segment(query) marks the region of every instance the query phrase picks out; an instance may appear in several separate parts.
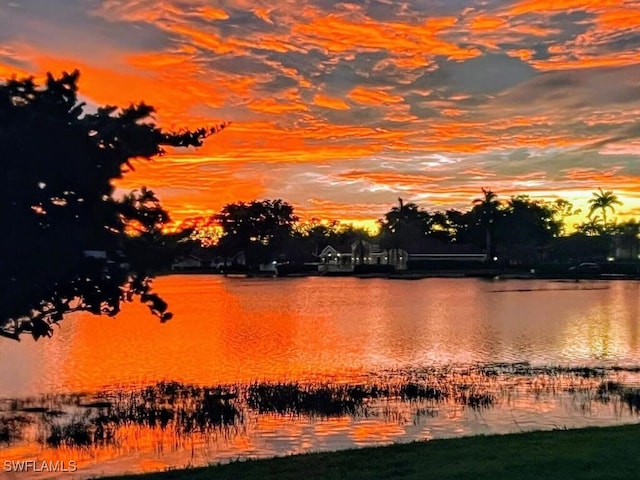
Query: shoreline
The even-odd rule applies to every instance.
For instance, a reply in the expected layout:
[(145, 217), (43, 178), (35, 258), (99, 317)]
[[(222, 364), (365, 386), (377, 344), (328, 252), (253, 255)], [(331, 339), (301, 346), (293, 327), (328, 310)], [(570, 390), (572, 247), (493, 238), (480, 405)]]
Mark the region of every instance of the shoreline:
[(592, 479), (620, 479), (635, 478), (640, 467), (636, 444), (640, 429), (639, 423), (629, 425), (565, 430), (537, 431), (502, 435), (470, 436), (319, 453), (311, 453), (266, 459), (239, 461), (211, 466), (161, 472), (104, 477), (104, 480), (149, 480), (172, 479), (176, 480), (233, 479), (297, 479), (303, 476), (308, 479), (342, 478), (349, 479), (380, 479), (399, 478), (408, 479), (437, 478), (441, 480), (465, 478), (482, 479), (565, 479), (569, 478)]
[(493, 280), (548, 280), (569, 281), (592, 280), (606, 281), (611, 280), (640, 280), (640, 274), (608, 273), (589, 275), (572, 275), (548, 273), (534, 273), (523, 271), (518, 272), (498, 269), (474, 270), (444, 270), (422, 271), (408, 271), (393, 273), (378, 272), (360, 273), (342, 273), (330, 274), (308, 273), (297, 273), (281, 275), (277, 275), (270, 273), (256, 273), (236, 272), (224, 274), (214, 270), (202, 269), (194, 269), (192, 270), (182, 270), (166, 271), (152, 274), (156, 277), (179, 275), (208, 275), (221, 276), (229, 278), (302, 278), (313, 277), (328, 278), (349, 277), (362, 279), (417, 280), (429, 278), (479, 278)]

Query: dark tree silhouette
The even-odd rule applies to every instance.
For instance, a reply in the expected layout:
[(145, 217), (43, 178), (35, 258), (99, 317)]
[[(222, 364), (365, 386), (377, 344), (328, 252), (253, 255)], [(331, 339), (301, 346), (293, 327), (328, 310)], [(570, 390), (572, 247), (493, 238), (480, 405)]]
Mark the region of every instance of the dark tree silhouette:
[(315, 218), (313, 218), (309, 221), (298, 225), (294, 234), (296, 238), (300, 240), (302, 248), (309, 250), (313, 258), (317, 259), (322, 249), (333, 240), (335, 239), (339, 230), (339, 222), (335, 220), (327, 223), (326, 224)]
[(284, 248), (293, 233), (293, 228), (298, 219), (292, 206), (278, 198), (277, 200), (252, 201), (248, 203), (240, 202), (225, 205), (220, 213), (213, 216), (212, 221), (221, 227), (223, 232), (218, 244), (221, 251), (227, 256), (232, 256), (237, 253), (243, 252), (248, 266), (255, 267), (260, 263), (271, 261), (276, 257), (284, 253)]
[(383, 219), (379, 221), (382, 246), (386, 248), (411, 250), (417, 248), (425, 240), (430, 228), (431, 218), (428, 212), (419, 208), (415, 203), (410, 203), (404, 204), (401, 198), (398, 205), (391, 208), (385, 215)]
[(499, 222), (495, 226), (495, 237), (500, 249), (495, 249), (500, 256), (504, 256), (513, 262), (521, 264), (532, 264), (539, 255), (541, 249), (549, 244), (552, 238), (559, 236), (562, 226), (562, 222), (556, 219), (556, 204), (531, 199), (525, 195), (518, 195), (510, 198), (502, 208)]
[(574, 208), (573, 204), (569, 201), (562, 198), (558, 198), (550, 205), (554, 213), (553, 218), (558, 223), (559, 227), (559, 235), (566, 235), (566, 227), (565, 223), (567, 218), (580, 214), (582, 210), (578, 208)]
[(494, 192), (486, 188), (482, 188), (482, 197), (473, 200), (474, 208), (472, 209), (472, 213), (478, 213), (479, 221), (485, 231), (485, 249), (488, 263), (493, 257), (494, 248), (493, 241), (493, 237), (494, 223), (496, 222), (499, 212), (500, 202)]
[(121, 109), (111, 106), (100, 108), (94, 113), (86, 113), (77, 96), (79, 72), (75, 71), (55, 79), (50, 73), (44, 86), (38, 87), (32, 79), (10, 80), (0, 86), (0, 220), (5, 229), (0, 239), (0, 336), (18, 340), (23, 333), (30, 333), (35, 339), (52, 334), (52, 326), (70, 312), (82, 311), (113, 316), (119, 313), (122, 301), (142, 300), (163, 322), (171, 317), (165, 302), (151, 290), (150, 279), (145, 261), (135, 261), (135, 269), (127, 253), (127, 240), (131, 235), (150, 238), (159, 233), (169, 217), (152, 191), (144, 189), (120, 199), (115, 199), (112, 181), (133, 168), (133, 159), (147, 159), (164, 153), (163, 146), (200, 146), (204, 138), (225, 126), (168, 134), (149, 121), (155, 109), (142, 103)]
[(607, 210), (611, 210), (612, 213), (614, 213), (616, 205), (622, 205), (622, 203), (612, 191), (604, 191), (601, 187), (591, 195), (594, 197), (589, 200), (590, 207), (588, 216), (590, 219), (594, 212), (598, 210), (602, 211), (603, 229), (607, 229)]
[(640, 250), (640, 244), (639, 240), (640, 230), (640, 224), (634, 219), (616, 225), (612, 228), (613, 238), (616, 246), (622, 251), (624, 256), (631, 259), (636, 260), (639, 258)]
[(594, 216), (589, 216), (583, 223), (575, 225), (576, 231), (583, 234), (587, 236), (600, 236), (604, 234), (605, 230), (601, 218), (598, 214)]

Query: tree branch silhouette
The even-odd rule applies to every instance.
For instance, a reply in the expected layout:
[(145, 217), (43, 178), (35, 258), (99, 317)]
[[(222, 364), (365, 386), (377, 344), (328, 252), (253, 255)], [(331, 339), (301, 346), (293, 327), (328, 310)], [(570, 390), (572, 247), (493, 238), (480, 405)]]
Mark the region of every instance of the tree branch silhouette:
[(33, 78), (11, 79), (0, 85), (0, 219), (5, 230), (0, 239), (3, 254), (0, 260), (0, 336), (16, 340), (26, 333), (36, 339), (53, 334), (52, 326), (72, 312), (84, 311), (97, 315), (115, 316), (123, 303), (139, 299), (163, 322), (172, 317), (166, 303), (152, 291), (148, 265), (128, 255), (128, 239), (132, 235), (153, 237), (160, 234), (169, 217), (152, 191), (144, 188), (119, 199), (115, 198), (113, 181), (133, 169), (132, 160), (164, 155), (166, 147), (199, 147), (208, 136), (221, 131), (227, 124), (202, 129), (165, 132), (152, 122), (153, 107), (140, 102), (121, 109), (114, 106), (101, 107), (94, 113), (85, 113), (85, 104), (78, 101), (78, 82), (80, 74), (77, 70), (57, 78), (48, 73), (44, 86), (37, 86)]

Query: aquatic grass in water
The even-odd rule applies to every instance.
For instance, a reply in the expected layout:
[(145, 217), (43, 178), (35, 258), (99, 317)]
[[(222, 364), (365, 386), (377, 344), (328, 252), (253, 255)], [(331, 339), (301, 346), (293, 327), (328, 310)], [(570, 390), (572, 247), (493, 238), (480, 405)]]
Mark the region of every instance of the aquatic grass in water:
[(181, 445), (185, 439), (195, 436), (234, 435), (246, 429), (247, 421), (259, 423), (261, 414), (306, 418), (367, 417), (375, 416), (391, 422), (420, 421), (437, 416), (441, 405), (457, 406), (477, 411), (498, 407), (521, 395), (528, 395), (539, 401), (558, 395), (571, 395), (587, 412), (593, 402), (607, 403), (614, 400), (626, 405), (633, 414), (640, 414), (640, 388), (624, 384), (614, 378), (621, 370), (594, 368), (534, 367), (527, 364), (492, 364), (389, 371), (363, 376), (353, 383), (295, 382), (257, 382), (246, 385), (197, 386), (165, 381), (145, 388), (106, 390), (97, 394), (69, 394), (6, 400), (0, 400), (0, 441), (8, 444), (23, 441), (26, 429), (35, 425), (39, 441), (53, 447), (75, 447), (82, 448), (118, 445), (128, 440), (122, 433), (133, 427), (140, 431), (156, 432), (159, 439), (170, 439), (173, 445)]
[(601, 383), (598, 387), (596, 393), (597, 398), (601, 401), (606, 403), (611, 400), (611, 396), (617, 394), (619, 395), (624, 388), (622, 384), (616, 381), (609, 380)]
[(25, 415), (14, 414), (12, 415), (4, 415), (0, 416), (0, 444), (4, 444), (8, 445), (14, 442), (21, 440), (23, 437), (23, 430), (34, 421)]
[[(138, 390), (114, 393), (108, 392), (102, 395), (109, 401), (93, 402), (95, 410), (99, 410), (102, 414), (99, 418), (117, 425), (128, 425), (132, 424), (144, 427), (166, 429), (171, 427), (179, 433), (202, 432), (211, 429), (232, 425), (242, 421), (242, 411), (234, 404), (238, 394), (231, 390), (220, 388), (211, 388), (180, 384), (176, 382), (164, 383)], [(85, 408), (91, 408), (88, 403)]]
[(373, 385), (341, 385), (319, 384), (279, 383), (254, 383), (249, 386), (246, 392), (247, 405), (259, 413), (270, 413), (315, 416), (325, 417), (363, 414), (366, 409), (368, 400), (390, 395), (388, 387)]
[(69, 447), (88, 447), (96, 443), (96, 439), (94, 435), (96, 427), (90, 420), (80, 421), (72, 420), (71, 422), (63, 425), (52, 424), (50, 428), (50, 432), (45, 441), (49, 446), (58, 447), (64, 446)]
[(622, 388), (620, 392), (621, 397), (624, 402), (634, 414), (640, 413), (640, 388)]
[(443, 401), (449, 397), (449, 393), (447, 390), (434, 386), (421, 384), (413, 382), (409, 382), (406, 384), (401, 386), (400, 393), (401, 398), (407, 400), (428, 400)]

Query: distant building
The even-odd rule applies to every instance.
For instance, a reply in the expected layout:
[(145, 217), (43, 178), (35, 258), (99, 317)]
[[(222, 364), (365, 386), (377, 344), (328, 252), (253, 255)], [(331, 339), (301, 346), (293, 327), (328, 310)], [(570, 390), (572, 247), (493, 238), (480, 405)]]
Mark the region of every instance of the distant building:
[(396, 271), (411, 269), (447, 268), (455, 265), (461, 266), (486, 262), (486, 254), (476, 247), (466, 244), (446, 243), (438, 240), (426, 239), (427, 240), (410, 252), (400, 248), (392, 248), (382, 249), (379, 245), (363, 240), (354, 241), (348, 248), (338, 248), (331, 245), (326, 246), (320, 253), (318, 269), (319, 273), (353, 273), (358, 265), (379, 266), (391, 266)]
[(340, 249), (327, 245), (321, 252), (319, 255), (319, 260), (318, 271), (321, 273), (346, 273), (353, 272), (354, 268), (351, 249), (344, 248)]
[(173, 270), (179, 271), (182, 270), (193, 270), (202, 268), (203, 264), (202, 259), (195, 255), (188, 255), (172, 263), (171, 268)]
[(407, 268), (408, 255), (406, 251), (399, 249), (382, 249), (377, 245), (364, 240), (359, 240), (354, 242), (347, 248), (337, 248), (330, 245), (326, 246), (319, 255), (320, 262), (317, 269), (321, 273), (345, 273), (354, 272), (356, 265), (391, 265), (396, 270), (403, 270)]

